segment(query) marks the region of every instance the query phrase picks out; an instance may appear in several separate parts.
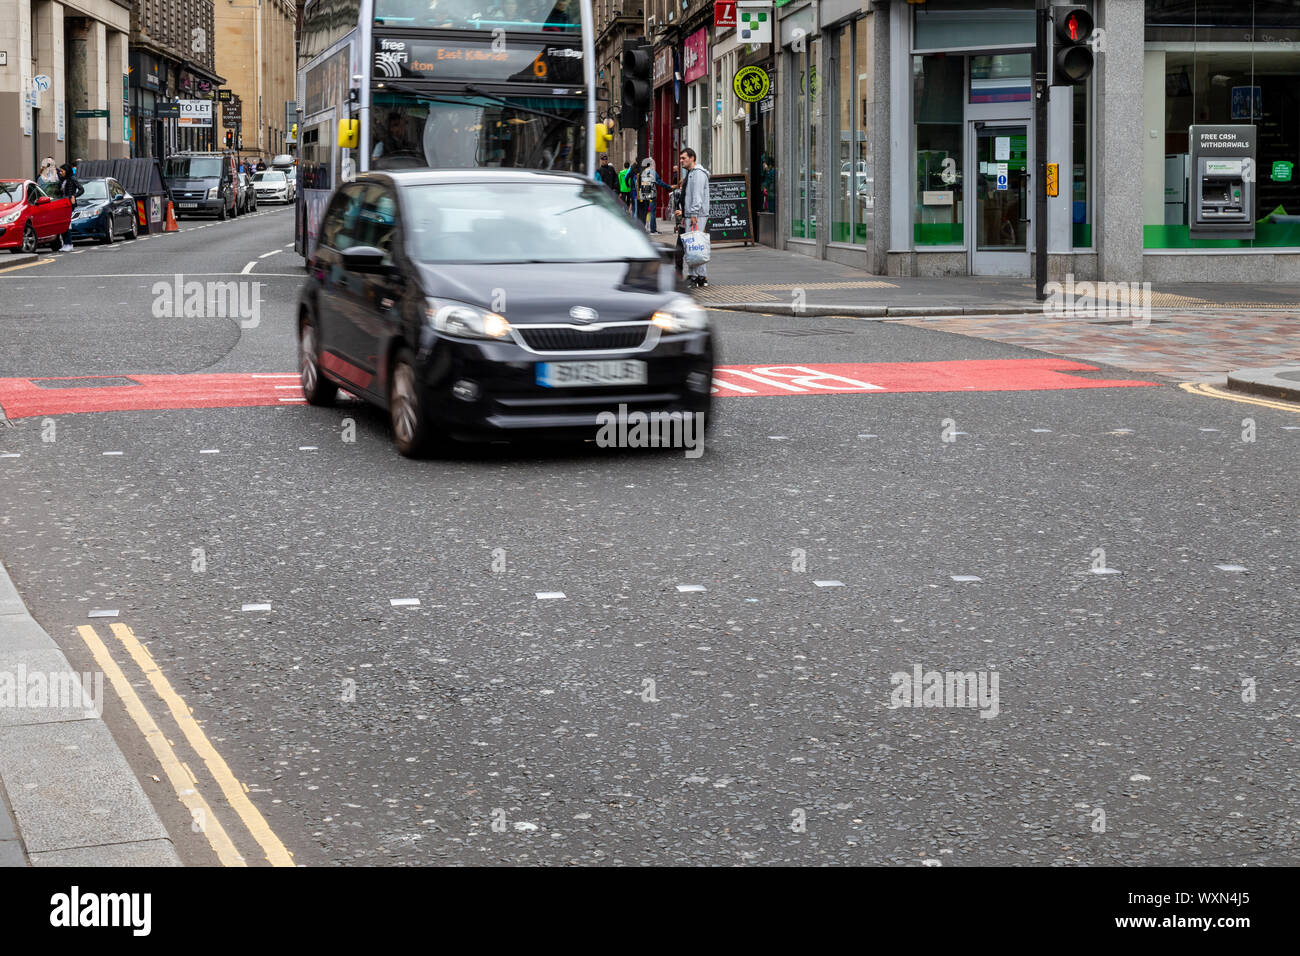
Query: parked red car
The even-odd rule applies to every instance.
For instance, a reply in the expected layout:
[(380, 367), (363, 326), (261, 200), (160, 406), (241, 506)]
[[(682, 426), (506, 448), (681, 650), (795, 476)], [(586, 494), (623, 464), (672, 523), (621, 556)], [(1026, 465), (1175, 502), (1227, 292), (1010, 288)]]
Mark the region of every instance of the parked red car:
[(42, 243), (54, 250), (61, 248), (61, 236), (69, 230), (73, 203), (68, 198), (51, 198), (32, 180), (0, 180), (0, 249), (8, 248), (12, 253), (35, 252)]

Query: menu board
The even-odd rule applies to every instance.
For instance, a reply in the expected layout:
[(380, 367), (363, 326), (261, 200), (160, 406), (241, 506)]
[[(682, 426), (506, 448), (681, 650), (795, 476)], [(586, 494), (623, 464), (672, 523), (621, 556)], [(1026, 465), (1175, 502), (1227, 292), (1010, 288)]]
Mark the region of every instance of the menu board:
[(709, 183), (709, 216), (707, 220), (707, 231), (712, 242), (740, 241), (749, 243), (754, 241), (750, 196), (747, 176), (741, 174), (711, 176)]

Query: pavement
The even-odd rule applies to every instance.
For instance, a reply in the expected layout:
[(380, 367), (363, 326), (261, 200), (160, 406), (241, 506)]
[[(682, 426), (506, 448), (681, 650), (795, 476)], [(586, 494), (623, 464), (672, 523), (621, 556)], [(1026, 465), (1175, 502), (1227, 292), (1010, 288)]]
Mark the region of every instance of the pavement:
[[(1143, 315), (1127, 308), (1127, 299), (1104, 310), (1053, 308), (1035, 300), (1033, 283), (1020, 278), (962, 277), (931, 279), (873, 276), (853, 268), (763, 246), (718, 245), (709, 266), (710, 286), (693, 294), (706, 307), (810, 318), (841, 315), (908, 322), (927, 328), (992, 340), (1186, 382), (1221, 385), (1240, 392), (1300, 403), (1300, 284), (1204, 283), (1167, 284), (1151, 288), (1142, 301)], [(675, 237), (661, 225), (655, 241), (667, 244)]]
[[(200, 865), (498, 864), (1293, 865), (1299, 860), (1294, 703), (1295, 476), (1300, 465), (1300, 415), (1283, 402), (1174, 387), (1164, 373), (1132, 373), (1146, 330), (1123, 324), (1111, 363), (1075, 361), (1059, 329), (1032, 348), (996, 338), (1003, 323), (902, 321), (712, 309), (724, 369), (707, 454), (488, 445), (417, 463), (393, 453), (383, 413), (352, 403), (307, 407), (296, 387), (293, 310), (303, 268), (291, 251), (292, 213), (277, 210), (262, 218), (190, 226), (173, 234), (0, 268), (0, 327), (16, 347), (0, 351), (0, 404), (16, 400), (10, 425), (0, 424), (0, 554), (23, 600), (8, 605), (50, 671), (106, 674), (103, 721), (67, 718), (9, 728), (0, 713), (0, 774), (30, 860), (130, 846)], [(177, 272), (263, 283), (260, 322), (151, 314), (152, 284)], [(999, 709), (893, 707), (891, 685), (918, 666), (1000, 678)], [(87, 802), (85, 780), (127, 792), (131, 773), (167, 833), (161, 841), (147, 816)], [(813, 260), (798, 259), (755, 273), (782, 284)], [(1232, 334), (1202, 346), (1237, 360)], [(1183, 322), (1149, 326), (1174, 340)]]
[(126, 865), (180, 865), (169, 835), (102, 718), (103, 675), (74, 669), (51, 636), (30, 616), (6, 570), (0, 565), (0, 714), (0, 865), (104, 867)]

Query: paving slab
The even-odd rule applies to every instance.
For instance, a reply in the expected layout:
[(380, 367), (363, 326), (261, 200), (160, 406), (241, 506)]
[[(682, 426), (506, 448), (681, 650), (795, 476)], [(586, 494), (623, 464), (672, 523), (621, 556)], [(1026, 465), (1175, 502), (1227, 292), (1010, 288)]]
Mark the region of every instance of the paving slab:
[(58, 866), (79, 867), (176, 867), (181, 865), (170, 840), (156, 840), (67, 849), (32, 854), (30, 860), (31, 866), (52, 867)]
[[(1227, 377), (1227, 387), (1236, 391), (1300, 402), (1300, 365), (1253, 369), (1243, 369), (1230, 372)], [(1296, 350), (1300, 355), (1300, 346)]]
[(167, 839), (167, 833), (150, 802), (105, 725), (101, 720), (85, 720), (50, 724), (25, 725), (0, 728), (0, 770), (21, 835), (29, 853), (117, 843)]

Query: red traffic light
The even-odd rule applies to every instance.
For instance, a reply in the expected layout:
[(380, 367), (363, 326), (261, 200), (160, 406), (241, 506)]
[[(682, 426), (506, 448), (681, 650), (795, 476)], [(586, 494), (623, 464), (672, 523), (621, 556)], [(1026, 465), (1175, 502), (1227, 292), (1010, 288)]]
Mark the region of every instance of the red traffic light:
[(1094, 31), (1094, 22), (1090, 13), (1083, 8), (1069, 7), (1059, 7), (1052, 10), (1052, 18), (1057, 39), (1065, 44), (1078, 44), (1086, 42)]

